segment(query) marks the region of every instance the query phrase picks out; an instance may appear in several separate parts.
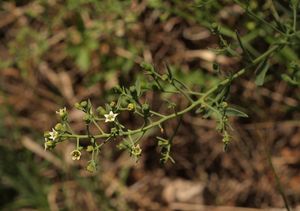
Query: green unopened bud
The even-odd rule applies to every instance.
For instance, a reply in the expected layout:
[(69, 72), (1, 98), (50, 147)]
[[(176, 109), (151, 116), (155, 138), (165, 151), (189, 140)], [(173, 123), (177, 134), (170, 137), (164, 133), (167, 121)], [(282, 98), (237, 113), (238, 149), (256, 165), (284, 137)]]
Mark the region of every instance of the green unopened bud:
[(222, 143), (223, 141), (224, 147), (224, 148), (225, 153), (228, 149), (228, 146), (230, 142), (230, 136), (227, 131), (224, 131), (223, 136)]
[(47, 131), (45, 132), (44, 133), (44, 138), (49, 138), (50, 137), (50, 133), (51, 132)]
[(221, 105), (223, 108), (227, 108), (228, 107), (228, 103), (224, 101), (224, 102), (221, 103)]
[(101, 106), (99, 106), (96, 110), (98, 114), (98, 115), (102, 116), (107, 113), (105, 109)]
[(94, 162), (93, 160), (89, 162), (86, 168), (86, 170), (92, 173), (93, 173), (97, 170), (95, 160)]
[(56, 131), (64, 131), (65, 129), (65, 128), (61, 123), (57, 123), (54, 128)]
[(95, 148), (91, 145), (87, 146), (86, 152), (87, 151), (88, 152), (92, 152), (94, 149)]
[(132, 95), (136, 95), (137, 91), (135, 86), (130, 86), (129, 90)]
[(122, 89), (118, 84), (115, 88), (114, 86), (114, 91), (117, 93), (122, 93), (123, 90)]
[(86, 108), (88, 104), (87, 101), (82, 101), (80, 104), (80, 105), (82, 108)]
[(87, 125), (88, 124), (91, 122), (91, 116), (89, 114), (85, 114), (87, 115), (84, 115), (83, 119)]
[(163, 78), (161, 79), (165, 81), (169, 78), (167, 74), (164, 74), (161, 76)]
[(127, 109), (131, 111), (134, 110), (135, 110), (135, 104), (134, 103), (130, 103), (127, 105)]
[(81, 107), (80, 103), (76, 102), (74, 106), (75, 106), (76, 109), (80, 110), (81, 108)]
[(213, 33), (219, 33), (219, 29), (220, 31), (219, 26), (216, 22), (215, 22), (211, 24), (211, 29)]
[(113, 100), (110, 104), (111, 107), (115, 107), (116, 106), (116, 102), (114, 101)]
[(51, 149), (55, 148), (56, 144), (55, 142), (51, 141), (46, 141), (44, 144), (45, 150), (50, 149)]
[(145, 70), (149, 72), (153, 72), (154, 70), (153, 66), (151, 64), (144, 62), (139, 65)]
[(118, 129), (114, 127), (115, 128), (111, 128), (111, 132), (110, 132), (112, 136), (117, 136), (119, 132), (119, 130)]
[(150, 106), (146, 103), (142, 105), (142, 110), (144, 114), (148, 114), (150, 110)]

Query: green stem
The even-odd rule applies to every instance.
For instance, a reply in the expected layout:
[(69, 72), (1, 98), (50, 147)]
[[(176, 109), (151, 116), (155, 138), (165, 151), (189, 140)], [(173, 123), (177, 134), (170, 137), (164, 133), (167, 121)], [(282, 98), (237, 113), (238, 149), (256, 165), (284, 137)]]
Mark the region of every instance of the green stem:
[(159, 113), (151, 110), (150, 113), (163, 118), (164, 117), (166, 116), (164, 115)]
[[(169, 115), (167, 115), (156, 121), (144, 127), (135, 130), (131, 130), (123, 133), (124, 136), (128, 136), (143, 132), (148, 130), (154, 127), (161, 125), (161, 123), (173, 118), (178, 117), (192, 110), (198, 106), (202, 104), (206, 104), (205, 99), (215, 92), (218, 88), (220, 86), (226, 85), (227, 84), (231, 82), (232, 80), (237, 78), (241, 76), (246, 73), (246, 70), (256, 65), (267, 57), (269, 56), (281, 47), (281, 44), (275, 44), (275, 45), (271, 47), (264, 53), (255, 59), (253, 61), (251, 65), (236, 72), (230, 79), (226, 79), (211, 88), (197, 100), (192, 103), (191, 104), (191, 105), (180, 111), (176, 113), (173, 113)], [(90, 138), (90, 135), (65, 134), (64, 136), (68, 138), (86, 139)], [(97, 135), (93, 136), (93, 137), (97, 139), (110, 137), (110, 133), (105, 133)]]
[(93, 121), (92, 119), (93, 124), (97, 127), (101, 134), (104, 134), (104, 132), (101, 128), (94, 119)]
[(295, 4), (294, 6), (293, 4), (293, 31), (296, 32), (297, 22), (297, 12), (299, 4), (299, 2), (298, 0)]

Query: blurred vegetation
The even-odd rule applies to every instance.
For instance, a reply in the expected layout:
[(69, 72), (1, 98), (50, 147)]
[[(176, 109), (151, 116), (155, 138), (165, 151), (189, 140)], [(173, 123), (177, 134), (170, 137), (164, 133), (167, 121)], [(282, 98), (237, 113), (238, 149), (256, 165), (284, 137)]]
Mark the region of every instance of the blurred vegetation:
[[(176, 165), (159, 166), (159, 155), (155, 155), (156, 146), (153, 142), (154, 135), (149, 135), (143, 146), (145, 154), (137, 164), (126, 155), (109, 146), (103, 153), (100, 169), (96, 174), (89, 174), (82, 167), (84, 161), (71, 162), (70, 153), (74, 147), (74, 143), (64, 143), (57, 151), (43, 152), (43, 131), (48, 130), (56, 122), (55, 111), (64, 106), (71, 110), (70, 117), (76, 131), (81, 132), (85, 126), (80, 124), (81, 116), (73, 108), (74, 103), (89, 98), (98, 106), (114, 99), (114, 93), (110, 90), (117, 85), (128, 86), (138, 78), (144, 78), (140, 65), (144, 61), (151, 63), (161, 72), (165, 72), (165, 65), (169, 64), (177, 77), (193, 88), (204, 90), (247, 63), (236, 35), (237, 30), (243, 44), (253, 56), (257, 57), (266, 50), (271, 43), (278, 42), (278, 33), (272, 25), (285, 30), (292, 27), (293, 14), (289, 0), (273, 1), (250, 0), (250, 9), (256, 16), (246, 13), (237, 1), (229, 0), (140, 0), (101, 0), (8, 0), (0, 2), (0, 195), (0, 210), (138, 210), (154, 210), (169, 209), (174, 201), (163, 195), (165, 187), (177, 178), (203, 184), (202, 204), (255, 207), (284, 207), (266, 157), (268, 153), (275, 160), (274, 164), (279, 170), (289, 202), (295, 207), (300, 204), (299, 155), (300, 139), (299, 122), (299, 89), (298, 72), (294, 66), (299, 64), (300, 38), (296, 36), (293, 44), (282, 49), (272, 60), (263, 87), (256, 87), (254, 71), (235, 82), (231, 90), (231, 103), (245, 108), (250, 119), (231, 120), (236, 129), (233, 133), (235, 140), (228, 153), (223, 153), (219, 135), (214, 130), (215, 125), (212, 121), (195, 118), (192, 114), (183, 119), (183, 125), (174, 141), (173, 153)], [(213, 33), (212, 23), (218, 23), (222, 35), (230, 47), (230, 51), (221, 51), (219, 37)], [(162, 112), (166, 109), (157, 101), (159, 95), (148, 95), (147, 100), (157, 110)], [(176, 121), (164, 126), (169, 133), (176, 127)], [(136, 121), (132, 116), (122, 117), (133, 127)], [(173, 102), (180, 108), (185, 106), (183, 100), (174, 98)]]

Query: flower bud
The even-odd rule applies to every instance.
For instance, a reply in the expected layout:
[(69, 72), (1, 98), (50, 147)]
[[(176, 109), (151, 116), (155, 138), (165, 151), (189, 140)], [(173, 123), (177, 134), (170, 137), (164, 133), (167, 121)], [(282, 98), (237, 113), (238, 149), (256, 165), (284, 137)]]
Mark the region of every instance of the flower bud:
[(54, 128), (56, 131), (64, 131), (65, 129), (65, 128), (61, 123), (57, 123)]
[(136, 87), (134, 86), (130, 86), (129, 90), (131, 94), (131, 95), (136, 96), (137, 92)]
[(116, 106), (116, 102), (114, 101), (113, 100), (110, 104), (111, 107), (115, 107)]
[(84, 115), (83, 119), (87, 125), (88, 124), (91, 122), (91, 118), (89, 114), (85, 114), (87, 115)]
[(86, 152), (87, 151), (88, 152), (92, 152), (94, 149), (95, 148), (91, 145), (87, 146)]
[(96, 165), (96, 164), (93, 160), (89, 162), (86, 168), (86, 170), (92, 173), (93, 173), (97, 170)]
[(130, 111), (135, 110), (135, 104), (134, 103), (130, 103), (127, 105), (127, 109)]
[(80, 105), (82, 108), (86, 108), (88, 104), (87, 101), (82, 101), (80, 104)]
[(146, 103), (142, 105), (142, 110), (144, 114), (148, 114), (150, 110), (150, 108), (148, 104)]
[(50, 131), (46, 131), (45, 133), (44, 131), (44, 138), (49, 138), (50, 136)]
[(105, 109), (101, 106), (99, 106), (96, 110), (98, 114), (98, 115), (102, 116), (107, 113)]
[(166, 81), (168, 79), (168, 75), (167, 74), (163, 74), (162, 76), (162, 80)]
[(76, 109), (81, 110), (81, 106), (77, 101), (74, 106), (75, 106)]

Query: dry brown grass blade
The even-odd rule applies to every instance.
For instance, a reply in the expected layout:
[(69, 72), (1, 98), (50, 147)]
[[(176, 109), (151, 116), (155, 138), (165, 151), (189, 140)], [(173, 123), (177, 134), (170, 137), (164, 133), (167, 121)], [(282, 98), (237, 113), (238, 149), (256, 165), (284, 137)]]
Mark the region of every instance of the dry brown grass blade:
[(47, 151), (46, 151), (38, 144), (30, 138), (25, 136), (21, 141), (22, 145), (29, 150), (40, 157), (48, 161), (53, 164), (53, 165), (59, 169), (63, 170), (64, 172), (64, 166), (62, 162), (63, 161), (61, 161), (51, 153)]

